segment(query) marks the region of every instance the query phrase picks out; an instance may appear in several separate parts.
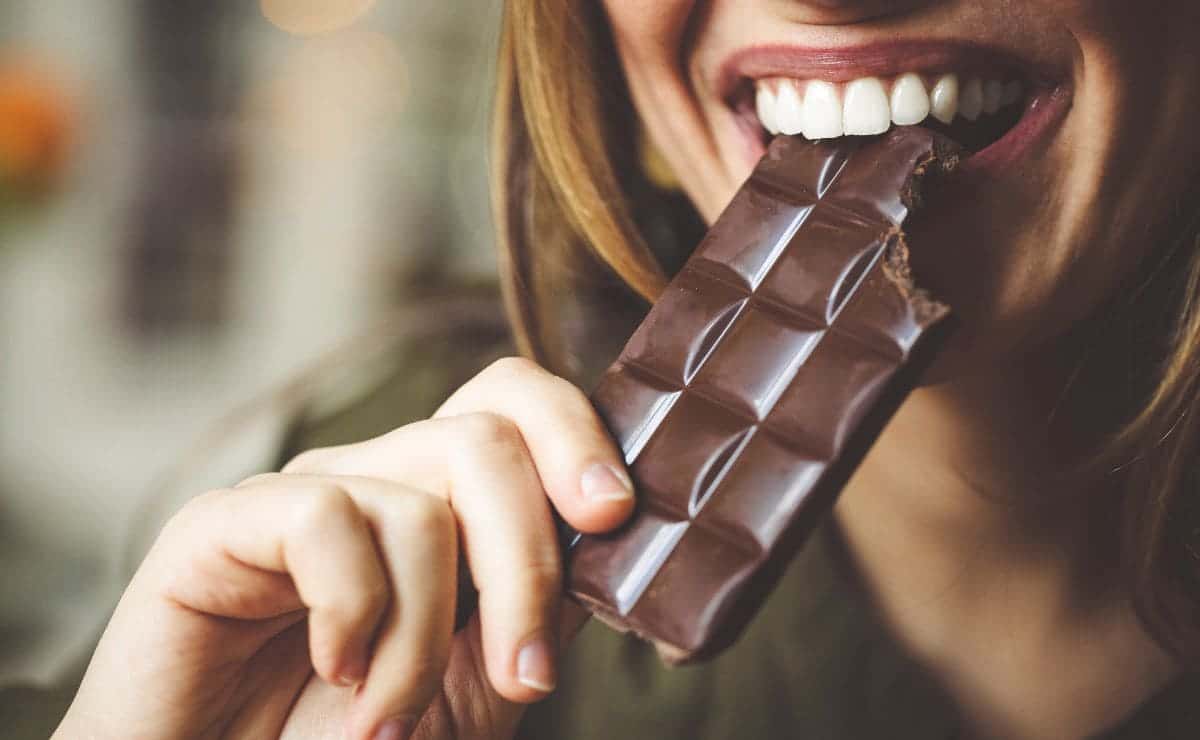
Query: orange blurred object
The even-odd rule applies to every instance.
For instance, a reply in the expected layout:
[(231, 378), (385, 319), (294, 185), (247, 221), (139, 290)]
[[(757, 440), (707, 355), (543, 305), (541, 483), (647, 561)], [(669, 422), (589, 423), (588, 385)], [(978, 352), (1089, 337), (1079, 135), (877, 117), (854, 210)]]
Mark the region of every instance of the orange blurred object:
[(0, 184), (24, 191), (43, 192), (54, 185), (64, 168), (69, 142), (72, 116), (65, 92), (50, 76), (33, 65), (23, 62), (0, 62)]

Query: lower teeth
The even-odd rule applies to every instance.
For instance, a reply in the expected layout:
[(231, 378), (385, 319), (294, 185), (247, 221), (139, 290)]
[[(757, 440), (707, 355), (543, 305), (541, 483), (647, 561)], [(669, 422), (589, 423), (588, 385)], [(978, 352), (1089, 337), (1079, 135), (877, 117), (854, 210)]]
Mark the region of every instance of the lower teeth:
[(941, 133), (954, 140), (973, 153), (977, 153), (998, 141), (1013, 128), (1017, 125), (1026, 110), (1023, 105), (1011, 105), (992, 115), (982, 117), (973, 122), (959, 116), (949, 126), (931, 117), (919, 124)]

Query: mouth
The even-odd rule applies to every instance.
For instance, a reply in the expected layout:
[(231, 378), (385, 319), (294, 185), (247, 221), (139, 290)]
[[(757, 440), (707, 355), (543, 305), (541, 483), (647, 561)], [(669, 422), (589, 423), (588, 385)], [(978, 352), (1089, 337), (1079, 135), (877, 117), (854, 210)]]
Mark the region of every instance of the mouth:
[(811, 50), (777, 46), (751, 48), (733, 56), (723, 67), (717, 85), (744, 138), (749, 154), (756, 162), (773, 136), (781, 134), (820, 139), (884, 134), (894, 126), (920, 125), (935, 130), (957, 141), (973, 154), (965, 163), (966, 169), (995, 171), (1025, 156), (1034, 145), (1048, 137), (1070, 108), (1071, 92), (1062, 73), (994, 51), (959, 44), (921, 43), (880, 45), (848, 50)]

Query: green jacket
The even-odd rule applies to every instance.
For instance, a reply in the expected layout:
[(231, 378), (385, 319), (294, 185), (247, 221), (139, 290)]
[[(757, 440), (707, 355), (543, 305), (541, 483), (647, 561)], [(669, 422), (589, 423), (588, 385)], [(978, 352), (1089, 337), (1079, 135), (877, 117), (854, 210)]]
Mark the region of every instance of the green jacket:
[[(593, 622), (586, 627), (566, 657), (557, 693), (529, 710), (519, 736), (526, 739), (599, 740), (757, 738), (795, 737), (829, 740), (954, 738), (958, 736), (955, 708), (934, 682), (886, 634), (853, 578), (834, 525), (819, 530), (740, 641), (712, 663), (668, 670), (645, 644)], [(429, 321), (408, 315), (401, 328), (392, 327), (364, 345), (371, 351), (353, 354), (354, 362), (328, 365), (246, 418), (246, 434), (223, 430), (219, 439), (240, 454), (222, 455), (218, 448), (206, 451), (207, 460), (225, 460), (206, 475), (190, 471), (165, 490), (147, 518), (146, 536), (132, 549), (131, 563), (143, 553), (159, 523), (188, 496), (279, 465), (301, 449), (360, 441), (429, 415), (450, 392), (493, 359), (511, 352), (498, 305), (487, 304), (457, 314), (428, 310)], [(1189, 674), (1151, 700), (1121, 726), (1099, 736), (1108, 740), (1191, 740), (1200, 737), (1200, 676)], [(0, 692), (0, 734), (7, 738), (44, 737), (66, 706), (71, 691), (9, 690)]]
[[(711, 663), (672, 669), (664, 667), (652, 648), (635, 638), (615, 633), (595, 620), (586, 627), (568, 652), (556, 694), (528, 711), (519, 736), (524, 740), (647, 740), (799, 737), (826, 740), (892, 739), (950, 739), (958, 736), (955, 708), (930, 677), (888, 637), (854, 579), (834, 525), (819, 530), (740, 641)], [(475, 345), (480, 361), (473, 366), (455, 349), (464, 345), (447, 336), (442, 343), (426, 345), (429, 356), (400, 353), (395, 373), (378, 388), (342, 412), (296, 430), (286, 456), (310, 447), (345, 443), (384, 433), (398, 424), (428, 415), (460, 382), (494, 358), (509, 352), (505, 345)], [(1183, 678), (1148, 703), (1123, 725), (1100, 736), (1104, 740), (1192, 740), (1200, 736), (1200, 674)], [(429, 377), (429, 363), (447, 363), (446, 384), (429, 398), (413, 398), (406, 389), (411, 377)]]

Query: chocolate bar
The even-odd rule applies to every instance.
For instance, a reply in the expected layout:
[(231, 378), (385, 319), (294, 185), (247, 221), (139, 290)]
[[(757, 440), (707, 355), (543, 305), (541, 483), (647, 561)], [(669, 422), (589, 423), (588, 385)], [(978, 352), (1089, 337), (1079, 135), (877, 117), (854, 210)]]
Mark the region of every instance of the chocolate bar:
[(928, 172), (946, 172), (958, 162), (957, 146), (929, 130), (911, 126), (874, 139), (847, 138), (814, 144), (797, 137), (777, 137), (754, 172), (652, 309), (590, 397), (624, 453), (638, 493), (639, 507), (628, 524), (613, 534), (573, 536), (568, 557), (568, 592), (605, 622), (652, 640), (669, 663), (710, 657), (736, 639), (814, 526), (829, 512), (841, 488), (903, 398), (945, 331), (948, 308), (913, 285), (901, 226), (919, 199), (919, 179)]

